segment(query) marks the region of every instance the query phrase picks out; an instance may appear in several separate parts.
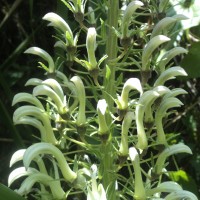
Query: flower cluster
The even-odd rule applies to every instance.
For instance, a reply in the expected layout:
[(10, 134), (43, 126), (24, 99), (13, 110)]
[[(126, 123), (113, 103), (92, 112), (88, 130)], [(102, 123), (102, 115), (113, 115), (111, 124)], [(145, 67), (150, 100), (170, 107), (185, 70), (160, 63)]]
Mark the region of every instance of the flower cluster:
[[(32, 78), (27, 81), (26, 86), (33, 87), (32, 93), (17, 93), (13, 100), (13, 105), (20, 104), (13, 114), (13, 120), (15, 124), (26, 124), (34, 127), (38, 142), (25, 149), (19, 150), (13, 154), (10, 163), (11, 167), (22, 160), (23, 166), (15, 169), (10, 173), (8, 182), (9, 186), (19, 178), (24, 177), (24, 180), (16, 192), (25, 197), (32, 195), (37, 199), (67, 199), (70, 195), (79, 199), (96, 200), (133, 199), (137, 200), (156, 199), (186, 199), (197, 200), (196, 196), (192, 193), (183, 189), (179, 184), (168, 178), (167, 159), (172, 155), (180, 153), (192, 154), (190, 148), (183, 143), (171, 144), (169, 136), (165, 132), (165, 121), (174, 110), (184, 104), (176, 96), (188, 93), (180, 88), (170, 88), (168, 82), (178, 76), (188, 76), (181, 66), (173, 66), (173, 58), (188, 51), (181, 47), (169, 47), (171, 26), (180, 21), (188, 18), (182, 15), (165, 17), (159, 21), (153, 21), (151, 26), (136, 18), (140, 15), (144, 17), (151, 16), (152, 5), (148, 0), (145, 4), (137, 0), (132, 1), (121, 9), (119, 7), (119, 1), (107, 0), (99, 3), (88, 0), (88, 13), (86, 7), (86, 1), (77, 0), (69, 1), (61, 0), (72, 11), (76, 20), (80, 26), (80, 30), (75, 36), (67, 22), (61, 17), (54, 13), (47, 13), (42, 19), (49, 21), (51, 26), (57, 29), (59, 38), (54, 47), (60, 47), (66, 52), (61, 68), (46, 51), (33, 46), (24, 52), (40, 56), (47, 64), (40, 62), (41, 67), (45, 70), (46, 74), (45, 80)], [(96, 13), (107, 14), (108, 19), (96, 19), (96, 27), (90, 27), (90, 18)], [(157, 10), (164, 12), (168, 8), (169, 1), (160, 1)], [(79, 44), (78, 38), (81, 34), (86, 35), (84, 44)], [(61, 69), (67, 66), (71, 73), (66, 75)], [(84, 46), (86, 54), (82, 56), (79, 50)], [(105, 38), (105, 33), (109, 34), (110, 40)], [(125, 169), (127, 174), (121, 173)], [(127, 72), (129, 78), (125, 78)]]

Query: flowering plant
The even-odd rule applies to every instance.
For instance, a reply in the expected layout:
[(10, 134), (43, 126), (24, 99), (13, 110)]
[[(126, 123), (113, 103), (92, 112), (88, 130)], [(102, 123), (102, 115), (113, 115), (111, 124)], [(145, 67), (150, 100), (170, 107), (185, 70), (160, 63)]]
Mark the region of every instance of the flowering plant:
[[(23, 181), (16, 192), (26, 198), (33, 197), (37, 199), (71, 199), (75, 197), (79, 199), (96, 200), (136, 199), (134, 200), (161, 199), (171, 200), (180, 199), (198, 199), (193, 193), (185, 190), (177, 183), (169, 179), (169, 173), (167, 169), (167, 160), (169, 156), (180, 153), (192, 153), (189, 147), (182, 143), (170, 144), (170, 137), (165, 132), (165, 122), (169, 117), (182, 103), (176, 96), (188, 93), (180, 88), (171, 88), (167, 81), (178, 76), (188, 76), (182, 67), (172, 65), (174, 56), (188, 52), (183, 47), (167, 47), (172, 35), (170, 31), (172, 26), (179, 21), (188, 19), (183, 15), (159, 18), (159, 14), (164, 15), (170, 5), (169, 1), (160, 0), (158, 4), (153, 1), (143, 1), (134, 0), (129, 3), (121, 0), (111, 0), (95, 1), (75, 0), (69, 1), (61, 0), (73, 14), (79, 26), (79, 31), (72, 31), (67, 21), (55, 13), (48, 13), (42, 18), (57, 30), (55, 47), (61, 48), (65, 56), (59, 57), (55, 60), (44, 50), (38, 47), (30, 47), (25, 53), (37, 55), (46, 62), (39, 62), (40, 66), (45, 72), (45, 79), (30, 78), (25, 85), (34, 87), (32, 93), (17, 93), (13, 100), (13, 105), (20, 104), (13, 114), (13, 120), (15, 124), (27, 124), (33, 126), (37, 131), (38, 143), (33, 144), (26, 149), (21, 149), (14, 153), (10, 162), (11, 167), (22, 160), (23, 166), (15, 169), (10, 173), (8, 180), (9, 187), (18, 179), (23, 177)], [(78, 38), (85, 35), (85, 42), (81, 43)], [(148, 21), (143, 22), (140, 17)], [(149, 24), (149, 19), (153, 21)]]

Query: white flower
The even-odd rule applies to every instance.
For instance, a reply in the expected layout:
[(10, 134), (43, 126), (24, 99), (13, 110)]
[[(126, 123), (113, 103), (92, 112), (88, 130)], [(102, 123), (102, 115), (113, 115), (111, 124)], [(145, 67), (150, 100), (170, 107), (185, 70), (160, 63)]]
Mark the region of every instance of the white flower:
[(176, 13), (177, 14), (183, 14), (190, 19), (186, 20), (182, 20), (181, 22), (183, 29), (187, 29), (193, 27), (193, 26), (197, 26), (200, 22), (200, 18), (199, 13), (200, 7), (199, 0), (195, 0), (189, 5), (188, 3), (188, 8), (185, 1), (186, 0), (170, 0), (171, 6), (172, 4), (171, 8), (173, 8), (173, 10), (171, 9), (168, 15), (170, 16), (174, 15), (174, 10)]

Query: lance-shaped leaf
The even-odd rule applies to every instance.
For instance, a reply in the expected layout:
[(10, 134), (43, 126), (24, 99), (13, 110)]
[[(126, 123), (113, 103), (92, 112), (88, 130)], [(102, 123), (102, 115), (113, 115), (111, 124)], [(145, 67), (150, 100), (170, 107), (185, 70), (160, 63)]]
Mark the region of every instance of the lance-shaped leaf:
[(145, 134), (143, 119), (144, 121), (144, 113), (147, 105), (159, 96), (159, 94), (157, 92), (153, 91), (147, 91), (143, 93), (138, 102), (138, 106), (137, 104), (135, 112), (136, 121), (136, 125), (137, 131), (138, 141), (136, 145), (140, 150), (143, 150), (147, 148), (148, 144), (146, 133)]
[(156, 49), (160, 45), (170, 40), (171, 39), (163, 35), (158, 35), (154, 37), (147, 43), (147, 44), (144, 48), (142, 55), (142, 71), (149, 71), (150, 69), (150, 62), (152, 55), (152, 54)]
[(47, 79), (41, 83), (51, 87), (60, 98), (62, 102), (63, 101), (64, 103), (65, 97), (64, 99), (64, 94), (61, 86), (55, 79), (50, 78), (48, 79)]
[(34, 105), (39, 108), (41, 109), (45, 109), (44, 108), (41, 102), (35, 97), (31, 94), (22, 92), (23, 93), (19, 93), (15, 95), (12, 102), (12, 106), (20, 102), (27, 102)]
[(182, 187), (177, 183), (172, 181), (168, 181), (166, 182), (160, 183), (157, 187), (153, 188), (148, 191), (147, 190), (147, 195), (150, 196), (151, 196), (157, 193), (163, 193), (161, 192), (169, 193), (177, 191), (181, 191), (182, 189)]
[(128, 112), (125, 116), (123, 120), (121, 130), (122, 130), (121, 133), (121, 138), (119, 151), (119, 155), (122, 156), (128, 156), (129, 151), (128, 146), (129, 146), (128, 141), (128, 132), (134, 118), (134, 112)]
[(161, 174), (162, 170), (164, 167), (166, 159), (170, 156), (174, 154), (181, 153), (187, 153), (192, 154), (192, 153), (191, 149), (187, 146), (181, 143), (180, 143), (178, 144), (177, 144), (167, 147), (162, 151), (158, 157), (155, 165), (153, 171), (157, 174)]
[(84, 85), (82, 81), (79, 76), (75, 76), (70, 79), (74, 84), (76, 89), (76, 94), (78, 98), (79, 102), (79, 108), (77, 120), (76, 122), (78, 126), (84, 125), (86, 123), (85, 108), (85, 99), (86, 101), (85, 90)]
[(26, 171), (25, 167), (20, 167), (15, 169), (9, 174), (8, 181), (8, 187), (10, 187), (13, 182), (18, 179), (24, 176), (28, 176), (30, 175), (38, 172), (39, 171), (34, 168), (30, 168), (30, 166)]
[(53, 26), (57, 28), (63, 32), (63, 34), (66, 34), (67, 31), (69, 33), (71, 38), (73, 39), (73, 34), (69, 26), (65, 20), (55, 13), (51, 12), (49, 13), (47, 13), (43, 18), (43, 19), (48, 21), (51, 23), (48, 25)]
[(187, 76), (187, 74), (184, 69), (178, 66), (174, 66), (176, 67), (172, 67), (166, 70), (162, 73), (161, 74), (157, 79), (154, 84), (154, 86), (164, 85), (164, 84), (167, 80), (175, 78), (177, 76)]
[(121, 110), (126, 110), (128, 107), (129, 98), (129, 94), (131, 90), (137, 90), (140, 94), (140, 96), (143, 92), (143, 90), (139, 79), (137, 78), (129, 78), (124, 84), (121, 94), (122, 95), (118, 97), (118, 103), (117, 101), (118, 107), (118, 109)]
[(38, 47), (31, 47), (24, 52), (25, 53), (37, 55), (44, 59), (44, 60), (48, 62), (48, 67), (49, 73), (51, 73), (55, 72), (55, 67), (54, 62), (52, 58), (47, 52), (42, 49)]
[(163, 125), (162, 121), (164, 116), (166, 115), (167, 110), (171, 108), (180, 107), (182, 105), (183, 105), (181, 101), (174, 97), (164, 98), (156, 112), (155, 117), (155, 123), (157, 130), (157, 144), (162, 144), (167, 145), (166, 136), (164, 132)]
[(142, 177), (140, 166), (140, 160), (139, 155), (137, 151), (134, 147), (130, 147), (132, 148), (129, 148), (129, 156), (132, 162), (134, 170), (135, 177), (134, 184), (134, 199), (137, 200), (146, 199), (146, 193), (143, 182)]
[(178, 21), (183, 20), (189, 19), (185, 16), (180, 14), (179, 15), (175, 15), (171, 17), (166, 17), (161, 20), (157, 23), (153, 29), (151, 36), (151, 38), (152, 38), (162, 33), (162, 32), (167, 30), (172, 25)]
[(77, 174), (71, 170), (63, 154), (58, 148), (51, 144), (40, 142), (42, 143), (38, 143), (34, 144), (31, 146), (26, 150), (23, 158), (23, 162), (25, 167), (28, 168), (32, 160), (36, 157), (41, 154), (49, 154), (54, 156), (58, 163), (58, 165), (61, 171), (63, 176), (66, 180), (67, 181), (71, 183), (77, 178)]
[(40, 85), (36, 86), (33, 90), (33, 95), (36, 96), (40, 95), (44, 95), (51, 98), (55, 104), (57, 106), (55, 106), (59, 113), (60, 114), (66, 114), (68, 112), (68, 108), (67, 103), (64, 99), (64, 97), (60, 98), (60, 96), (52, 89), (49, 86), (45, 85)]
[(42, 109), (36, 108), (38, 107), (33, 106), (25, 105), (27, 106), (22, 106), (16, 109), (13, 115), (13, 119), (14, 123), (18, 121), (19, 119), (24, 117), (26, 116), (30, 116), (35, 117), (35, 118), (40, 120), (45, 128), (47, 134), (47, 138), (48, 142), (55, 144), (58, 142), (54, 135), (53, 131), (49, 117), (46, 112)]
[(158, 64), (157, 70), (160, 72), (163, 72), (165, 69), (167, 65), (170, 61), (171, 60), (176, 56), (183, 53), (187, 54), (188, 52), (187, 50), (181, 47), (174, 47), (174, 48), (168, 51), (163, 55)]
[(185, 199), (190, 200), (198, 200), (198, 198), (192, 193), (188, 191), (182, 190), (178, 191), (180, 190), (176, 191), (175, 191), (165, 197), (165, 200), (177, 200), (175, 199), (179, 200), (180, 198), (180, 200), (184, 199), (187, 200)]
[(54, 179), (50, 176), (39, 172), (37, 173), (32, 174), (25, 179), (18, 190), (15, 191), (21, 195), (25, 195), (31, 192), (33, 185), (38, 182), (46, 186), (49, 186), (53, 196), (53, 198), (58, 199), (64, 199), (65, 197), (65, 193), (61, 187), (60, 186), (60, 181)]

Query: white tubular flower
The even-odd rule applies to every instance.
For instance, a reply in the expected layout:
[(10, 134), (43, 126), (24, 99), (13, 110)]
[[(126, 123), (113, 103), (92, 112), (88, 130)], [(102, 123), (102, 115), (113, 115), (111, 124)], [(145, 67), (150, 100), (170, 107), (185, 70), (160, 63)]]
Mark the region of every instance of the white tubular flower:
[(55, 71), (55, 66), (54, 62), (52, 58), (47, 52), (42, 49), (38, 47), (31, 47), (24, 52), (25, 53), (37, 55), (44, 59), (44, 60), (48, 62), (48, 72), (50, 73), (54, 73)]
[(30, 166), (26, 171), (25, 167), (20, 167), (15, 169), (9, 174), (8, 181), (8, 187), (10, 187), (13, 182), (18, 179), (24, 176), (28, 176), (30, 175), (38, 172), (39, 171), (34, 168), (30, 168)]
[(177, 190), (179, 191), (175, 191), (165, 197), (165, 200), (170, 200), (181, 199), (194, 200), (198, 200), (198, 198), (192, 193), (188, 191), (182, 190)]
[(157, 130), (157, 142), (158, 144), (162, 144), (167, 145), (166, 136), (164, 132), (163, 127), (162, 121), (164, 116), (165, 116), (168, 109), (176, 107), (181, 107), (179, 106), (183, 105), (181, 101), (174, 97), (164, 98), (156, 112), (155, 117), (155, 123)]
[(122, 39), (125, 38), (131, 37), (130, 36), (128, 28), (130, 24), (133, 13), (134, 15), (135, 10), (139, 8), (144, 5), (141, 1), (135, 0), (131, 2), (130, 2), (126, 8), (124, 12), (124, 16), (123, 14), (121, 25)]
[(93, 27), (92, 27), (88, 29), (86, 41), (86, 45), (88, 56), (88, 63), (89, 61), (88, 67), (87, 65), (89, 71), (93, 70), (97, 68), (97, 63), (95, 55), (96, 45), (96, 34), (97, 36), (96, 29)]
[[(13, 115), (13, 121), (17, 123), (20, 118), (27, 117), (27, 116), (31, 116), (37, 119), (39, 119), (42, 123), (46, 131), (47, 135), (46, 134), (47, 141), (53, 144), (57, 144), (58, 142), (54, 135), (51, 124), (48, 114), (44, 110), (34, 106), (26, 105), (27, 106), (22, 106), (16, 109)], [(38, 127), (40, 126), (38, 123)]]
[(153, 37), (147, 44), (144, 48), (142, 55), (142, 66), (141, 70), (144, 71), (149, 71), (150, 69), (150, 62), (152, 54), (157, 47), (158, 49), (158, 46), (168, 41), (170, 41), (170, 38), (167, 37), (163, 35), (158, 35), (154, 37)]
[(32, 104), (41, 109), (45, 109), (44, 108), (41, 102), (35, 97), (31, 94), (27, 93), (22, 93), (24, 92), (20, 93), (19, 93), (15, 95), (12, 102), (12, 106), (14, 106), (16, 104), (20, 102), (27, 102)]
[(166, 159), (170, 156), (174, 154), (181, 153), (187, 153), (192, 154), (192, 153), (191, 149), (187, 146), (181, 143), (177, 144), (167, 147), (162, 151), (158, 157), (155, 165), (153, 170), (155, 174), (159, 174), (158, 175), (162, 173), (162, 169), (166, 166), (164, 166)]
[(147, 148), (148, 144), (146, 133), (145, 134), (143, 119), (144, 121), (144, 113), (147, 105), (158, 97), (159, 95), (158, 93), (152, 90), (153, 91), (147, 91), (143, 93), (138, 102), (138, 106), (137, 104), (135, 112), (137, 131), (138, 137), (138, 141), (136, 145), (141, 151)]
[(25, 86), (35, 86), (40, 85), (43, 81), (43, 80), (36, 78), (30, 78), (25, 84)]
[(41, 141), (44, 142), (48, 142), (48, 140), (47, 133), (45, 128), (40, 121), (32, 117), (27, 116), (23, 116), (25, 117), (22, 117), (14, 121), (15, 126), (16, 125), (19, 124), (23, 124), (30, 125), (38, 129), (40, 133), (41, 137)]
[(39, 85), (35, 87), (34, 87), (33, 91), (33, 95), (35, 96), (44, 95), (51, 98), (52, 100), (55, 104), (56, 109), (58, 110), (59, 114), (63, 115), (68, 113), (69, 109), (68, 108), (67, 102), (65, 101), (65, 97), (62, 95), (60, 98), (61, 93), (59, 92), (57, 95), (56, 91), (55, 91), (50, 87), (46, 85)]
[(121, 110), (126, 110), (128, 107), (128, 103), (129, 99), (128, 98), (129, 96), (129, 92), (132, 90), (137, 90), (140, 94), (140, 96), (143, 92), (143, 90), (139, 79), (137, 78), (129, 78), (124, 84), (121, 95), (122, 96), (118, 97), (118, 109)]
[(178, 66), (174, 66), (176, 67), (172, 67), (166, 70), (162, 73), (161, 74), (157, 79), (154, 84), (154, 86), (164, 85), (164, 84), (167, 80), (175, 78), (177, 76), (187, 76), (187, 74), (183, 68)]
[(92, 172), (91, 173), (92, 188), (90, 190), (89, 186), (88, 189), (87, 200), (107, 200), (106, 195), (106, 193), (104, 188), (102, 184), (97, 185), (96, 176), (97, 178), (97, 166), (93, 164), (91, 167)]
[(155, 193), (159, 193), (159, 194), (163, 192), (168, 193), (174, 192), (177, 191), (182, 191), (182, 187), (177, 183), (172, 181), (168, 181), (166, 182), (160, 183), (158, 186), (147, 191), (147, 195), (150, 196), (154, 195)]
[(49, 78), (50, 79), (47, 79), (41, 83), (45, 85), (46, 85), (52, 88), (55, 92), (60, 98), (64, 103), (64, 99), (65, 101), (64, 93), (61, 86), (55, 79)]
[[(17, 162), (23, 160), (23, 159), (26, 149), (21, 149), (17, 151), (12, 155), (10, 162), (10, 167), (11, 167)], [(39, 156), (38, 156), (34, 158), (34, 162), (37, 164), (38, 168), (41, 173), (48, 174), (44, 163), (41, 157)]]
[(185, 16), (180, 14), (179, 15), (175, 15), (172, 17), (166, 17), (161, 20), (157, 23), (153, 29), (151, 36), (151, 38), (152, 38), (158, 35), (175, 23), (178, 21), (183, 20), (189, 19)]
[(25, 149), (19, 149), (21, 150), (17, 150), (12, 156), (10, 162), (9, 167), (11, 167), (17, 162), (22, 160), (25, 152), (27, 150)]
[(128, 133), (129, 129), (131, 126), (131, 124), (134, 118), (134, 112), (128, 112), (125, 116), (122, 123), (121, 139), (119, 151), (119, 155), (122, 156), (128, 156), (129, 151), (128, 148)]
[(174, 47), (174, 48), (168, 51), (163, 55), (158, 64), (157, 70), (162, 73), (162, 71), (163, 73), (165, 69), (170, 60), (174, 58), (176, 56), (183, 53), (187, 54), (188, 52), (187, 50), (181, 47)]
[(141, 172), (140, 165), (140, 161), (139, 156), (137, 151), (134, 147), (130, 147), (132, 148), (129, 148), (129, 156), (132, 162), (134, 170), (135, 177), (134, 184), (135, 189), (134, 190), (134, 199), (137, 200), (145, 200), (146, 198), (146, 193), (143, 182)]
[(53, 26), (57, 28), (62, 31), (64, 35), (65, 35), (67, 31), (72, 39), (73, 39), (73, 34), (69, 26), (65, 20), (55, 13), (51, 12), (49, 13), (47, 13), (43, 18), (43, 19), (48, 21), (51, 23), (48, 25)]
[(60, 169), (65, 180), (71, 183), (73, 183), (77, 177), (77, 174), (71, 170), (63, 154), (58, 148), (51, 144), (40, 142), (42, 143), (38, 143), (34, 144), (28, 148), (25, 152), (23, 157), (23, 161), (25, 168), (28, 168), (32, 160), (40, 154), (50, 154), (54, 156), (58, 163), (58, 165)]
[(146, 106), (145, 111), (145, 120), (144, 118), (145, 123), (148, 127), (149, 124), (150, 128), (153, 124), (154, 120), (153, 116), (152, 105), (155, 101), (158, 98), (166, 94), (167, 93), (171, 92), (170, 91), (167, 87), (163, 86), (158, 86), (156, 87), (152, 90), (156, 92), (160, 95), (158, 96), (157, 97), (152, 99)]
[(85, 110), (85, 99), (86, 101), (85, 90), (84, 85), (80, 77), (76, 76), (75, 76), (70, 79), (74, 84), (76, 89), (76, 94), (78, 98), (79, 102), (79, 107), (78, 116), (76, 122), (77, 126), (85, 125), (86, 121)]
[(175, 88), (173, 89), (168, 93), (164, 95), (163, 99), (171, 97), (175, 97), (182, 94), (187, 94), (188, 92), (181, 88)]
[(49, 186), (53, 196), (53, 198), (57, 199), (61, 199), (65, 198), (65, 193), (61, 187), (60, 186), (60, 181), (58, 181), (54, 179), (50, 176), (49, 175), (38, 172), (30, 175), (25, 179), (18, 190), (15, 191), (21, 195), (25, 195), (32, 191), (31, 190), (33, 186), (36, 182), (38, 182), (46, 186)]
[(107, 124), (106, 121), (105, 115), (106, 115), (107, 104), (105, 99), (101, 99), (103, 100), (99, 100), (97, 104), (97, 112), (98, 116), (99, 130), (99, 134), (102, 135), (106, 134), (106, 136), (109, 132), (109, 129)]

